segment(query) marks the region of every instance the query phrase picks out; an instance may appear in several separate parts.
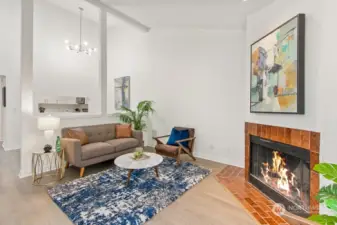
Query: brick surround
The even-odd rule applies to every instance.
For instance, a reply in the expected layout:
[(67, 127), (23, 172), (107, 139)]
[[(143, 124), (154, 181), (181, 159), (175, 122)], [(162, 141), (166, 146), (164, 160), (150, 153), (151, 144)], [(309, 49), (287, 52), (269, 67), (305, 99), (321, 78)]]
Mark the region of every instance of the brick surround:
[(320, 133), (309, 131), (289, 128), (273, 126), (261, 124), (250, 123), (246, 122), (245, 125), (245, 171), (244, 169), (245, 180), (248, 182), (250, 164), (250, 135), (252, 135), (290, 145), (297, 146), (310, 151), (310, 166), (311, 170), (310, 175), (311, 182), (310, 183), (310, 213), (314, 214), (318, 213), (319, 209), (319, 204), (315, 197), (319, 190), (319, 174), (312, 170), (315, 164), (319, 163), (320, 145)]

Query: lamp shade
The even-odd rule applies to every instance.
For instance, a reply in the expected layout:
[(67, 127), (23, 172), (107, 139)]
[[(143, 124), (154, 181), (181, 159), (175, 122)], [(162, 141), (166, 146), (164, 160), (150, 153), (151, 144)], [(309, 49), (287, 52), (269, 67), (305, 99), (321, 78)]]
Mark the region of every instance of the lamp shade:
[(41, 130), (45, 131), (48, 130), (55, 130), (59, 128), (60, 124), (60, 118), (55, 117), (48, 115), (50, 116), (40, 117), (38, 119), (38, 129)]

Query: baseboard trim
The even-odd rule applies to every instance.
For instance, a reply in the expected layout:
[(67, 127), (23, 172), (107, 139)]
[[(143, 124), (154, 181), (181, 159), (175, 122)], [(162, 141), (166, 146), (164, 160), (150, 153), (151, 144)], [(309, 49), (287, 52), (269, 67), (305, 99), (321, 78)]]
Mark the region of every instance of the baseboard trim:
[(29, 177), (33, 176), (32, 175), (31, 171), (30, 173), (26, 173), (22, 171), (20, 171), (18, 176), (20, 180), (21, 179)]

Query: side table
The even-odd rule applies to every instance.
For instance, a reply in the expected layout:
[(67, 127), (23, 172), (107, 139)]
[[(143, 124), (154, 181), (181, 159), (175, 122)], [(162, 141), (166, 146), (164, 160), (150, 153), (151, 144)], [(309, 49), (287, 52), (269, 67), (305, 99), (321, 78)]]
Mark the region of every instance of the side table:
[(48, 153), (40, 152), (34, 152), (32, 155), (32, 173), (33, 185), (46, 185), (49, 183), (45, 184), (42, 184), (41, 181), (45, 176), (55, 176), (52, 181), (56, 181), (61, 180), (64, 176), (65, 169), (64, 158), (64, 152), (62, 148), (61, 152), (57, 152), (54, 150)]

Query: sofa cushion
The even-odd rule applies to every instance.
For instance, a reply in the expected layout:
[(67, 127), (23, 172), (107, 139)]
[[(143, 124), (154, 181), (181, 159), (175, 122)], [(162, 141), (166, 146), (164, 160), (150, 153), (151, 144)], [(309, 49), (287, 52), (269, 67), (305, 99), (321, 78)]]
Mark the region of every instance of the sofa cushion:
[(122, 124), (120, 125), (116, 125), (116, 137), (117, 139), (122, 138), (131, 138), (132, 136), (132, 131), (131, 124)]
[[(172, 145), (177, 146), (179, 145), (175, 142), (177, 141), (189, 138), (189, 131), (187, 129), (183, 130), (179, 130), (175, 128), (173, 128), (170, 135), (169, 139), (167, 143), (167, 145)], [(183, 146), (188, 147), (188, 141), (184, 141), (186, 142), (181, 142), (181, 143)]]
[(80, 140), (81, 145), (85, 145), (89, 143), (88, 137), (82, 128), (72, 128), (74, 129), (69, 129), (66, 135), (66, 138), (76, 139)]
[(116, 150), (116, 152), (118, 152), (139, 146), (139, 141), (137, 139), (133, 138), (121, 138), (123, 139), (118, 139), (110, 140), (105, 143), (107, 143), (114, 147)]
[(113, 153), (117, 152), (116, 151), (115, 147), (107, 143), (99, 142), (95, 142), (97, 143), (90, 143), (86, 145), (83, 145), (81, 151), (82, 149), (82, 160), (87, 160), (93, 158), (99, 157), (105, 155)]
[(102, 125), (99, 125), (83, 127), (83, 129), (86, 133), (88, 137), (89, 141), (89, 143), (102, 142), (113, 139), (116, 137), (115, 132), (115, 128), (116, 124), (106, 124)]

